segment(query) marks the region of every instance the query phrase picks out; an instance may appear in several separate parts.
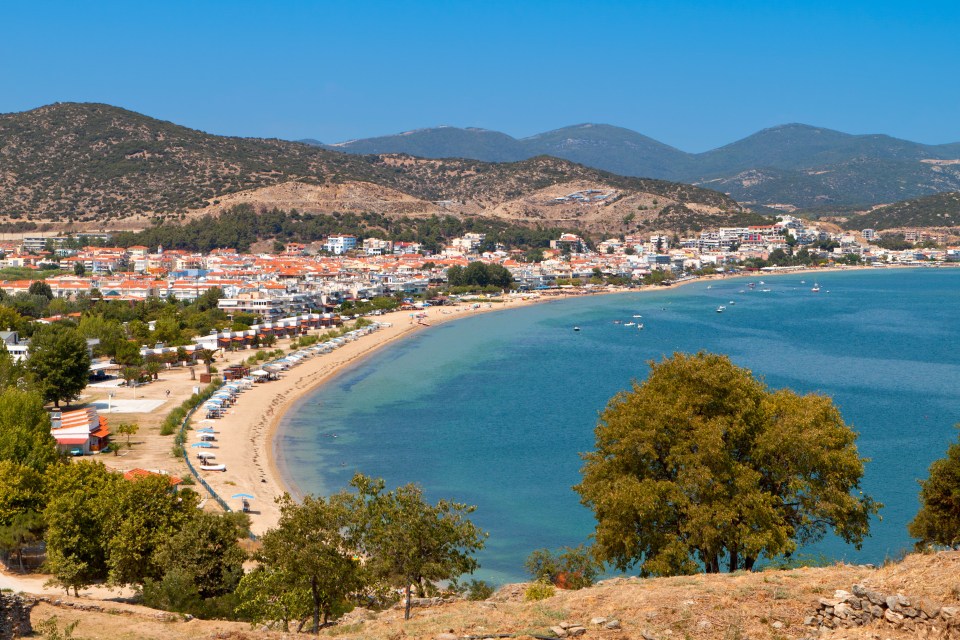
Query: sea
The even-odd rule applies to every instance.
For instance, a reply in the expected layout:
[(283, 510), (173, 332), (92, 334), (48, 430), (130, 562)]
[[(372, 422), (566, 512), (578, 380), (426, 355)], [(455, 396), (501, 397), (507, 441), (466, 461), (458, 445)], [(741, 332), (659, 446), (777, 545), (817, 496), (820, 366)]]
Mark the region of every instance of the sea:
[(960, 419), (960, 269), (925, 268), (812, 273), (733, 278), (658, 290), (575, 298), (474, 316), (440, 325), (384, 347), (301, 400), (284, 418), (273, 444), (281, 473), (297, 493), (329, 494), (346, 487), (355, 472), (384, 478), (389, 487), (418, 482), (432, 501), (443, 497), (477, 507), (471, 519), (489, 533), (476, 576), (496, 584), (526, 580), (523, 564), (530, 551), (587, 543), (595, 522), (571, 487), (580, 480), (581, 452), (592, 450), (598, 414), (613, 395), (648, 376), (649, 363), (678, 352), (708, 351), (725, 354), (763, 379), (769, 387), (829, 395), (858, 434), (858, 449), (868, 459), (863, 490), (884, 505), (860, 551), (831, 536), (801, 551), (809, 557), (876, 564), (898, 556), (913, 545), (905, 527), (918, 510), (918, 481), (958, 434), (954, 426)]

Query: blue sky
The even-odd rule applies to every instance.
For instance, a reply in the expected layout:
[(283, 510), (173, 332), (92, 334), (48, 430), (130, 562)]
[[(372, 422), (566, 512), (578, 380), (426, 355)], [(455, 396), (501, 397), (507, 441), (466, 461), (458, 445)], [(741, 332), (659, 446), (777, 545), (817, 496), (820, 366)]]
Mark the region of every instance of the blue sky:
[(58, 101), (105, 102), (217, 134), (339, 141), (443, 124), (492, 128), (519, 137), (571, 124), (594, 122), (625, 126), (688, 151), (703, 151), (777, 124), (799, 122), (855, 133), (883, 133), (928, 143), (960, 142), (960, 2), (793, 2), (786, 0), (723, 2), (415, 2), (290, 2), (8, 2), (3, 8), (5, 28), (0, 43), (0, 112), (19, 111)]

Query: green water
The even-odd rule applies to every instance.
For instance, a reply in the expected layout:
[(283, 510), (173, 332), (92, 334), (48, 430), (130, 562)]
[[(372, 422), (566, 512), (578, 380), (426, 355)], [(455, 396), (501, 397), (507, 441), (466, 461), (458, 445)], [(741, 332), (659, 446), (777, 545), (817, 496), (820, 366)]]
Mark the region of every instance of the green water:
[[(953, 439), (960, 409), (960, 371), (954, 349), (960, 334), (960, 269), (921, 269), (832, 273), (818, 275), (821, 293), (811, 293), (812, 274), (754, 278), (767, 282), (750, 291), (746, 279), (694, 284), (674, 290), (572, 299), (468, 318), (439, 326), (388, 347), (345, 372), (288, 412), (274, 445), (288, 481), (302, 492), (325, 493), (343, 488), (355, 471), (385, 478), (390, 486), (415, 481), (424, 486), (430, 498), (449, 497), (479, 506), (474, 519), (491, 534), (487, 547), (480, 555), (482, 577), (497, 582), (523, 579), (522, 561), (535, 548), (580, 544), (592, 532), (593, 520), (570, 487), (579, 481), (580, 452), (591, 449), (597, 414), (611, 396), (647, 374), (646, 362), (674, 352), (705, 350), (722, 353), (764, 377), (768, 385), (830, 394), (860, 435), (860, 452), (869, 458), (864, 490), (886, 505), (861, 552), (829, 538), (808, 551), (859, 562), (879, 562), (912, 544), (905, 527), (918, 508), (916, 482)], [(644, 331), (616, 324), (612, 320), (633, 321), (635, 313), (643, 316)]]

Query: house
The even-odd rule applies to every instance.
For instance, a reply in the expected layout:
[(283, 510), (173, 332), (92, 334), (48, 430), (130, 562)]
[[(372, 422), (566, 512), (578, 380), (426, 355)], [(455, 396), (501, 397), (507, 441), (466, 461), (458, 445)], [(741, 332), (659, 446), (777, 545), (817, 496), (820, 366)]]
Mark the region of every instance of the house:
[(103, 451), (108, 447), (110, 434), (106, 419), (100, 416), (95, 408), (90, 407), (83, 409), (66, 412), (55, 411), (51, 412), (51, 432), (56, 440), (58, 448), (65, 453), (73, 455), (87, 455)]
[(357, 244), (357, 237), (350, 235), (336, 235), (328, 237), (323, 246), (324, 250), (335, 255), (341, 255), (356, 248)]
[(21, 362), (27, 359), (29, 347), (29, 340), (21, 339), (17, 331), (0, 331), (0, 340), (7, 351), (13, 358), (14, 362)]

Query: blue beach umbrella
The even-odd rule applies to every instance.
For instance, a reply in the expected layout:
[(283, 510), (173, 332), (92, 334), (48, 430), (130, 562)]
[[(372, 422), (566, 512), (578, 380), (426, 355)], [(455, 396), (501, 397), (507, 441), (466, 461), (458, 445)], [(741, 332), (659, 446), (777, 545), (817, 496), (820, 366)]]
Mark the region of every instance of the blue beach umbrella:
[(192, 449), (193, 448), (212, 448), (213, 446), (211, 443), (207, 442), (198, 442), (191, 444)]
[(243, 499), (252, 500), (256, 498), (253, 495), (244, 493), (237, 493), (239, 494), (235, 494), (231, 497), (234, 499)]
[(214, 429), (211, 427), (206, 427), (198, 429), (197, 430), (198, 433), (215, 433)]

